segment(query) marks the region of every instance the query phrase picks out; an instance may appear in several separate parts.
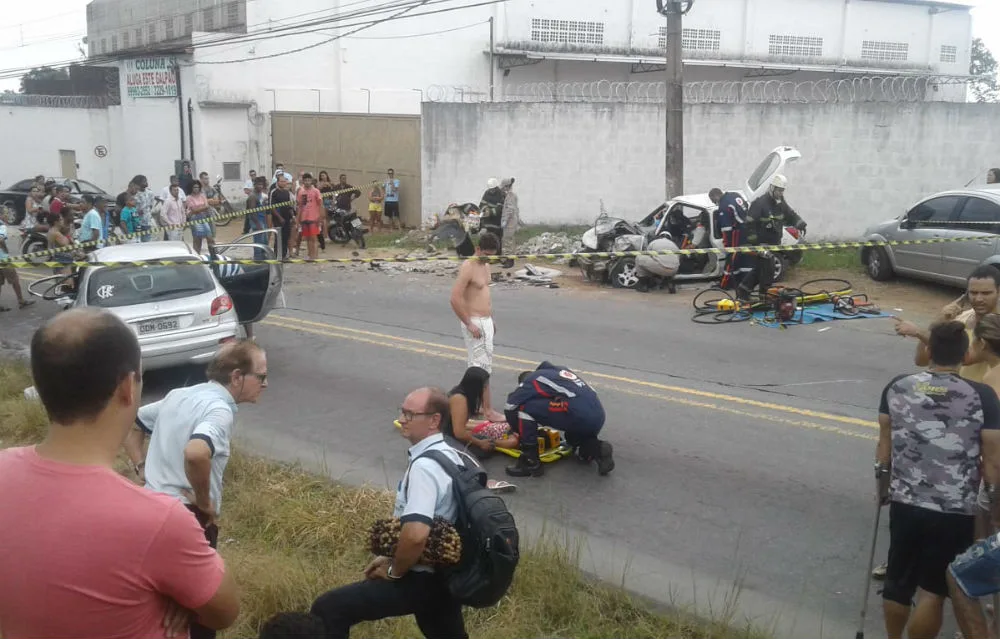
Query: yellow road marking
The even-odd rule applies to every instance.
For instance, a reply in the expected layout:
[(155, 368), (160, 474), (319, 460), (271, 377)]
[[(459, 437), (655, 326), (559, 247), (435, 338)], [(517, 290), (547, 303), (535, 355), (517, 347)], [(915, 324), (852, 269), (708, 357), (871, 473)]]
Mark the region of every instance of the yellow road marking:
[[(579, 373), (587, 377), (641, 386), (648, 388), (744, 405), (779, 412), (820, 419), (873, 429), (878, 429), (877, 423), (872, 421), (749, 399), (683, 387), (652, 382), (580, 369)], [(307, 326), (334, 330), (403, 343), (414, 344), (422, 346), (465, 353), (465, 348), (363, 330), (350, 328), (281, 315), (283, 320)], [(525, 365), (534, 368), (539, 362), (502, 355), (494, 355), (494, 361), (501, 360)]]
[[(314, 324), (318, 326), (300, 325), (291, 326), (268, 318), (259, 323), (287, 330), (303, 332), (326, 337), (343, 339), (450, 360), (465, 361), (465, 354), (455, 353), (453, 347), (400, 338), (396, 343), (388, 342), (383, 339), (374, 339), (353, 334), (366, 332), (336, 326), (302, 320), (303, 324)], [(600, 383), (596, 386), (629, 395), (673, 403), (767, 421), (786, 425), (873, 441), (877, 438), (872, 435), (813, 422), (789, 419), (774, 415), (763, 414), (696, 400), (620, 387), (616, 385)], [(524, 368), (495, 363), (493, 368), (515, 372), (520, 372)], [(420, 346), (399, 343), (404, 341), (419, 344)], [(504, 358), (518, 362), (525, 361), (514, 358)], [(294, 319), (282, 315), (282, 320)], [(463, 353), (465, 349), (456, 349)], [(631, 384), (637, 380), (628, 380)], [(589, 372), (588, 377), (595, 376)]]

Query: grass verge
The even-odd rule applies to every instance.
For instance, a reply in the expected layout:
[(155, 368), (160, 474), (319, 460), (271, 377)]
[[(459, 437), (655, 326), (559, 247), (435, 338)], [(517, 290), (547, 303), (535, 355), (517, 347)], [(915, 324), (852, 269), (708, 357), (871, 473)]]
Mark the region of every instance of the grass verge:
[(795, 268), (807, 271), (823, 271), (844, 270), (856, 272), (860, 274), (864, 273), (864, 268), (861, 262), (860, 249), (849, 248), (834, 250), (810, 250), (804, 251), (802, 260)]
[[(358, 580), (369, 556), (366, 550), (366, 530), (373, 520), (392, 512), (392, 496), (386, 491), (342, 486), (293, 466), (280, 464), (236, 451), (227, 470), (225, 503), (220, 524), (220, 550), (241, 588), (243, 610), (237, 625), (219, 636), (225, 638), (255, 638), (263, 621), (279, 611), (307, 610), (314, 598), (325, 590)], [(746, 638), (763, 636), (750, 627), (734, 627), (732, 616), (704, 621), (682, 611), (656, 612), (619, 588), (592, 581), (578, 570), (578, 549), (551, 536), (522, 549), (522, 560), (511, 591), (498, 608), (466, 611), (469, 635), (481, 639), (525, 639), (545, 637), (605, 638)], [(32, 382), (24, 364), (0, 361), (0, 447), (30, 444), (42, 439), (47, 421), (39, 403), (24, 400), (22, 390)], [(420, 633), (411, 617), (360, 624), (351, 637), (390, 639), (420, 637)], [(127, 467), (122, 459), (120, 471)]]
[[(409, 231), (383, 231), (376, 233), (368, 233), (365, 238), (367, 247), (372, 249), (387, 248), (412, 249), (421, 249), (427, 247), (427, 242), (415, 241), (408, 238)], [(519, 228), (515, 235), (517, 244), (521, 244), (544, 233), (567, 233), (572, 237), (581, 235), (591, 227), (587, 225), (529, 225)]]

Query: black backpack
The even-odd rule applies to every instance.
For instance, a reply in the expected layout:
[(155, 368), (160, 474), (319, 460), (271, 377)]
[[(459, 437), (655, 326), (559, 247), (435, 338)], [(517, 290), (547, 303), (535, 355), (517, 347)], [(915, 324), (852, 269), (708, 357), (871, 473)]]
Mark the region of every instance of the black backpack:
[(462, 540), (462, 558), (457, 566), (445, 569), (450, 593), (455, 600), (467, 606), (481, 608), (495, 606), (509, 590), (519, 558), (519, 535), (513, 515), (509, 512), (503, 499), (486, 488), (486, 472), (480, 468), (471, 468), (456, 464), (440, 451), (430, 450), (417, 457), (429, 457), (439, 464), (450, 475), (457, 505), (456, 528)]

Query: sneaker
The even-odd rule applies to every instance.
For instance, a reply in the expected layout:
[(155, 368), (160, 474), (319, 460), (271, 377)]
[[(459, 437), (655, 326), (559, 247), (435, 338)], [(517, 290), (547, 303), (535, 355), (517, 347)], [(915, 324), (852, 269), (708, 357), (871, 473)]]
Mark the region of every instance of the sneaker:
[(605, 476), (614, 470), (615, 464), (613, 457), (613, 445), (609, 442), (601, 441), (599, 447), (599, 452), (597, 457), (598, 475)]
[(887, 570), (887, 564), (883, 563), (874, 568), (871, 574), (872, 578), (877, 580), (881, 580), (885, 579)]

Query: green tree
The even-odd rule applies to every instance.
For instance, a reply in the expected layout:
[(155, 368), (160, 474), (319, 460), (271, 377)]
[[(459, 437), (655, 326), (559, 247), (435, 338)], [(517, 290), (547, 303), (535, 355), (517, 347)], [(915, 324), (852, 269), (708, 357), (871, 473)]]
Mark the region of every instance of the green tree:
[(32, 69), (21, 77), (20, 86), (21, 93), (26, 93), (25, 89), (26, 81), (37, 80), (69, 80), (70, 76), (68, 70), (64, 69), (56, 69), (46, 66)]
[(978, 78), (970, 83), (973, 96), (977, 102), (1000, 102), (1000, 86), (997, 79), (998, 71), (998, 62), (981, 38), (975, 38), (972, 43), (972, 47), (970, 67), (970, 75)]

